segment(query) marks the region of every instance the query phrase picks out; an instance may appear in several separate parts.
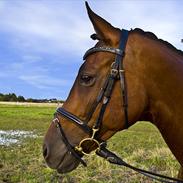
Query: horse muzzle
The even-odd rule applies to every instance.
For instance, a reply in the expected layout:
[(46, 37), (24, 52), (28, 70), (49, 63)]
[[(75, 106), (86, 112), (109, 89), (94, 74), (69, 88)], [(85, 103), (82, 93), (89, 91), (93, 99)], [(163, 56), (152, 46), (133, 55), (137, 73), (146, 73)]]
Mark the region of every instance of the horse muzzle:
[(60, 134), (55, 126), (51, 124), (51, 125), (46, 135), (45, 136), (43, 146), (43, 156), (48, 166), (49, 167), (53, 169), (58, 169), (56, 170), (60, 173), (64, 173), (69, 172), (76, 168), (79, 164), (79, 161), (73, 156), (71, 154), (68, 150), (65, 144), (60, 138)]

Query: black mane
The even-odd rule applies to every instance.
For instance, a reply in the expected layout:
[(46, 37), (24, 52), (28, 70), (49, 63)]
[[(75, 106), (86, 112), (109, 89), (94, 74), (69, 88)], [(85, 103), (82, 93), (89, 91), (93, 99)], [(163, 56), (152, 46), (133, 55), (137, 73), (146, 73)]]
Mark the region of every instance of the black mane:
[(131, 30), (131, 32), (136, 32), (147, 37), (151, 39), (156, 40), (162, 43), (168, 47), (169, 48), (175, 51), (179, 54), (183, 55), (183, 51), (178, 49), (168, 42), (158, 38), (154, 33), (150, 32), (146, 32), (139, 28), (135, 28), (134, 30)]

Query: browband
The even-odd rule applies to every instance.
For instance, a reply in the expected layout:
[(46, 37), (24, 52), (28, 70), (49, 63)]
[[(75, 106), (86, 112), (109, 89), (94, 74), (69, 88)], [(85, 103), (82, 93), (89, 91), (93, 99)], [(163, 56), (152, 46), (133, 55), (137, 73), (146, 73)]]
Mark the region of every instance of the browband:
[(105, 47), (93, 47), (91, 48), (87, 51), (86, 52), (83, 57), (83, 60), (87, 59), (85, 58), (87, 57), (91, 54), (97, 52), (108, 52), (122, 56), (124, 52), (123, 50), (117, 48)]

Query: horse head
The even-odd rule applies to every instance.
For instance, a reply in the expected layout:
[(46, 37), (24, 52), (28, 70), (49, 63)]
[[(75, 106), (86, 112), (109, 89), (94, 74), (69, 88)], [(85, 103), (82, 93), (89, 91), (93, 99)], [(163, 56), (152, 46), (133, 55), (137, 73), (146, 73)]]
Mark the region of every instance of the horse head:
[[(91, 10), (86, 2), (87, 13), (95, 30), (95, 34), (90, 37), (98, 42), (93, 49), (85, 53), (84, 62), (81, 66), (75, 81), (68, 97), (62, 107), (60, 111), (58, 109), (54, 122), (50, 126), (45, 136), (43, 148), (43, 155), (49, 167), (56, 169), (61, 173), (68, 172), (76, 168), (79, 164), (81, 160), (79, 159), (85, 154), (89, 154), (90, 152), (99, 148), (100, 144), (108, 139), (117, 132), (126, 128), (125, 118), (128, 118), (128, 127), (143, 116), (147, 105), (147, 98), (143, 83), (139, 80), (144, 79), (142, 71), (143, 67), (137, 64), (138, 59), (137, 58), (138, 52), (135, 52), (135, 46), (137, 51), (138, 45), (135, 41), (134, 34), (129, 33), (125, 48), (125, 54), (118, 52), (120, 41), (123, 37), (120, 29), (114, 27), (109, 23)], [(118, 54), (121, 62), (123, 58), (123, 67), (125, 71), (121, 77), (125, 77), (124, 85), (125, 83), (125, 93), (128, 97), (128, 102), (127, 102), (121, 91), (121, 81), (118, 74), (115, 77), (111, 87), (110, 94), (106, 100), (106, 88), (109, 87), (109, 80), (111, 72), (115, 71), (115, 61)], [(124, 104), (126, 108), (128, 103), (128, 113), (125, 115)], [(96, 129), (96, 121), (99, 121), (100, 116), (102, 119)], [(108, 103), (105, 107), (101, 107), (107, 103)], [(104, 112), (100, 112), (102, 108)], [(96, 136), (96, 142), (94, 136)]]

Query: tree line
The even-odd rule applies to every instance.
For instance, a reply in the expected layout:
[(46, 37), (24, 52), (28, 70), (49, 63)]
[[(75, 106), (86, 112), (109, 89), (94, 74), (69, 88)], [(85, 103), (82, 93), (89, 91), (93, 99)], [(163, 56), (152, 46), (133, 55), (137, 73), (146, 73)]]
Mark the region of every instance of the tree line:
[(0, 101), (4, 101), (15, 102), (29, 102), (44, 103), (48, 103), (46, 102), (53, 103), (58, 102), (62, 103), (65, 101), (61, 100), (57, 100), (56, 98), (48, 99), (37, 99), (29, 98), (27, 99), (20, 95), (18, 96), (14, 93), (4, 94), (0, 93)]

